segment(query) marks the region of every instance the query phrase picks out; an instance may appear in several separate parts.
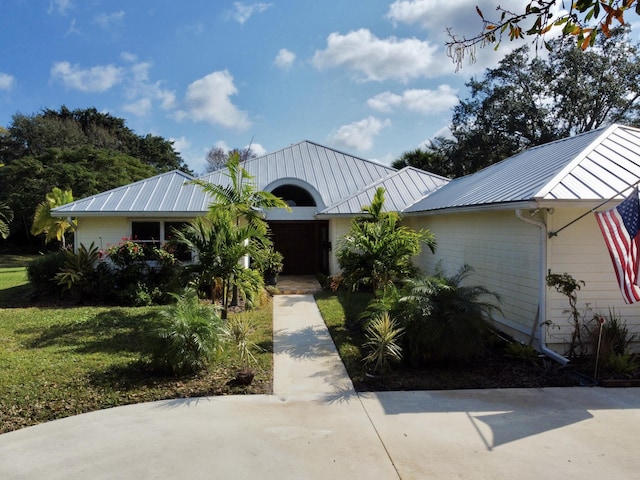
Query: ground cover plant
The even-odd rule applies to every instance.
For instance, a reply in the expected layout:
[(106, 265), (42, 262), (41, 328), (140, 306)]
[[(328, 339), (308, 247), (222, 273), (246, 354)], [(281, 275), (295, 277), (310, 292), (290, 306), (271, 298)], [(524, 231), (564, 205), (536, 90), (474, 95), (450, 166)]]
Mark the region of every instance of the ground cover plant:
[(532, 351), (525, 348), (517, 348), (495, 335), (486, 348), (471, 360), (462, 362), (450, 361), (426, 362), (415, 366), (406, 358), (401, 362), (393, 365), (383, 376), (372, 378), (368, 376), (363, 360), (367, 355), (366, 345), (367, 341), (366, 330), (357, 327), (362, 323), (352, 319), (365, 310), (373, 298), (372, 293), (356, 292), (350, 293), (325, 291), (316, 295), (317, 304), (345, 366), (357, 391), (404, 390), (447, 390), (451, 389), (531, 387), (576, 386), (581, 384), (581, 379), (570, 370), (554, 362), (540, 358)]
[(255, 309), (244, 313), (251, 317), (254, 328), (251, 339), (259, 348), (252, 352), (256, 359), (254, 364), (255, 378), (250, 386), (237, 386), (233, 379), (242, 362), (236, 348), (225, 348), (219, 351), (206, 370), (177, 376), (159, 371), (151, 363), (147, 332), (157, 325), (158, 312), (167, 307), (58, 306), (54, 305), (29, 306), (30, 289), (27, 284), (24, 262), (10, 262), (6, 256), (0, 256), (0, 362), (0, 433), (63, 417), (126, 404), (165, 399), (241, 393), (270, 393), (272, 386), (272, 311), (270, 301)]

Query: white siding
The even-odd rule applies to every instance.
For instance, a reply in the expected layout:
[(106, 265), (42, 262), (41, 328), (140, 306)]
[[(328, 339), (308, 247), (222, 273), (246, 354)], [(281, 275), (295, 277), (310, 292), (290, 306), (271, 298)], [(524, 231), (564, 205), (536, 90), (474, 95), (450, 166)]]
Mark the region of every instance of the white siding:
[(329, 229), (330, 241), (332, 246), (332, 250), (330, 253), (330, 275), (337, 275), (341, 270), (337, 261), (336, 254), (340, 247), (341, 246), (342, 238), (349, 232), (352, 218), (348, 218), (333, 218), (329, 220)]
[[(610, 257), (594, 215), (590, 214), (559, 233), (548, 241), (548, 265), (553, 273), (568, 273), (578, 280), (583, 280), (585, 284), (578, 293), (578, 306), (583, 312), (587, 311), (585, 320), (591, 320), (595, 313), (608, 314), (610, 307), (625, 320), (630, 331), (640, 332), (640, 304), (626, 305), (618, 287)], [(547, 298), (547, 319), (554, 325), (548, 330), (547, 341), (550, 345), (569, 340), (572, 329), (569, 322), (569, 314), (565, 311), (569, 308), (568, 299), (550, 287)], [(574, 209), (556, 208), (554, 214), (548, 217), (549, 230), (556, 230), (583, 214), (588, 208)]]
[(523, 340), (527, 340), (534, 324), (538, 306), (539, 286), (540, 231), (537, 227), (523, 222), (516, 217), (515, 212), (489, 212), (467, 213), (406, 218), (407, 223), (413, 228), (421, 228), (428, 229), (436, 236), (437, 246), (435, 255), (425, 248), (415, 263), (427, 274), (433, 274), (438, 263), (447, 275), (454, 274), (462, 265), (467, 264), (474, 268), (474, 272), (468, 279), (469, 283), (483, 286), (500, 295), (502, 299), (502, 315), (496, 314), (495, 321), (504, 324), (505, 330)]
[(125, 217), (78, 217), (78, 230), (76, 236), (76, 248), (81, 244), (89, 247), (92, 242), (102, 250), (119, 243), (123, 238), (130, 235), (131, 224), (130, 220)]

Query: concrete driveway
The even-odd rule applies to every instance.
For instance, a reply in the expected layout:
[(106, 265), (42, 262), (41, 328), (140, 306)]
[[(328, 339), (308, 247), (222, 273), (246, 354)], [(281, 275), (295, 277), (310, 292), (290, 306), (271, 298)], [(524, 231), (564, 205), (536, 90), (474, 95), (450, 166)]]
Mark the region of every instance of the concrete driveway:
[(274, 298), (274, 395), (262, 396), (236, 396), (173, 400), (126, 406), (72, 417), (0, 435), (0, 479), (92, 479), (115, 478), (156, 479), (172, 478), (273, 479), (531, 479), (550, 478), (577, 479), (604, 478), (608, 480), (637, 478), (640, 467), (638, 444), (640, 437), (640, 389), (575, 388), (355, 393), (311, 295), (287, 295)]

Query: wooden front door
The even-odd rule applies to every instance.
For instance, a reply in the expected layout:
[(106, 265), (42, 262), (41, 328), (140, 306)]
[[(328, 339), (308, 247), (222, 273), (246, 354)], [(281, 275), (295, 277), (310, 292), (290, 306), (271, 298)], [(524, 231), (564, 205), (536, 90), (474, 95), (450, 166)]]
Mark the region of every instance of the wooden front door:
[(275, 221), (269, 223), (273, 242), (276, 250), (283, 254), (284, 260), (283, 275), (298, 275), (322, 273), (328, 274), (329, 268), (329, 236), (328, 221)]

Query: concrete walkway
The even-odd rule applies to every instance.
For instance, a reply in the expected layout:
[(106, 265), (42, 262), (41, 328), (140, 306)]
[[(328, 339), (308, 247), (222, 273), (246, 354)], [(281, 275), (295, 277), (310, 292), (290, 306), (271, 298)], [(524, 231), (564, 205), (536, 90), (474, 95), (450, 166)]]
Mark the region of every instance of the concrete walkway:
[(0, 435), (0, 479), (202, 478), (245, 479), (514, 479), (523, 480), (544, 478), (583, 479), (599, 478), (618, 479), (636, 478), (640, 469), (640, 389), (571, 388), (449, 391), (445, 392), (390, 392), (357, 394), (344, 370), (311, 295), (282, 295), (274, 298), (274, 395), (262, 396), (236, 396), (173, 400), (119, 407), (64, 419)]

